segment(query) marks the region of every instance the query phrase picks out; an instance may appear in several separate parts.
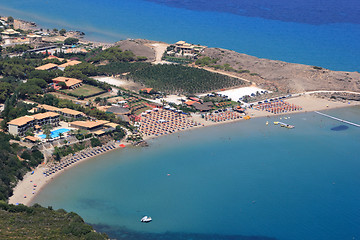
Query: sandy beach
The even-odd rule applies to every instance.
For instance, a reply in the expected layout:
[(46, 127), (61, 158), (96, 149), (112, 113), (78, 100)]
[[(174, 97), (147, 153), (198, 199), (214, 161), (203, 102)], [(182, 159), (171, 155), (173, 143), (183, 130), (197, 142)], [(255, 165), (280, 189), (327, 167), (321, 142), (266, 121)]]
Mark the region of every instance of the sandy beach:
[[(84, 158), (72, 164), (61, 170), (57, 171), (49, 176), (45, 176), (44, 172), (49, 169), (49, 166), (41, 164), (32, 172), (29, 172), (24, 176), (22, 181), (18, 182), (17, 186), (13, 189), (13, 195), (9, 199), (9, 204), (23, 204), (29, 206), (31, 205), (33, 200), (38, 193), (50, 182), (54, 179), (62, 174), (63, 172), (68, 171), (72, 168), (79, 165), (83, 162), (92, 158), (97, 157), (106, 153), (114, 150), (121, 149), (120, 144), (124, 144), (126, 148), (131, 144), (120, 141), (122, 142), (116, 142), (112, 144), (114, 148), (98, 154)], [(88, 152), (93, 151), (98, 148), (89, 148), (91, 149), (86, 149), (80, 152)], [(66, 157), (62, 159), (69, 158), (70, 157)]]
[[(9, 203), (15, 204), (20, 203), (26, 205), (30, 205), (37, 193), (56, 177), (65, 171), (69, 171), (73, 167), (78, 166), (80, 163), (92, 158), (107, 153), (105, 152), (92, 157), (85, 158), (60, 171), (56, 172), (50, 176), (46, 177), (43, 172), (49, 167), (44, 165), (40, 165), (35, 169), (33, 174), (30, 172), (25, 175), (23, 180), (18, 183), (14, 190), (14, 194), (9, 199)], [(332, 101), (307, 95), (304, 95), (285, 100), (289, 103), (302, 106), (302, 110), (278, 114), (272, 114), (268, 112), (254, 109), (247, 109), (248, 116), (252, 118), (287, 115), (298, 113), (317, 111), (360, 105), (358, 102), (346, 102)], [(244, 118), (218, 122), (208, 121), (201, 117), (201, 114), (192, 114), (192, 120), (200, 124), (192, 128), (185, 129), (184, 131), (195, 129), (204, 126), (211, 126), (239, 121), (247, 121), (243, 119)], [(144, 141), (151, 139), (161, 136), (144, 136)], [(119, 149), (119, 144), (124, 142), (113, 144), (117, 147), (111, 150)], [(129, 145), (127, 142), (125, 145)]]

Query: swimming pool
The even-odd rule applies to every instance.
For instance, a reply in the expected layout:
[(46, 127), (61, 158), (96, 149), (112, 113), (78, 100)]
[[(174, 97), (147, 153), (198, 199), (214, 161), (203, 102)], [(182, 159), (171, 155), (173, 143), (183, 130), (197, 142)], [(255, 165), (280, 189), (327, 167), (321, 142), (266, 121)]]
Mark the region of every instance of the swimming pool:
[[(51, 138), (54, 138), (59, 137), (60, 132), (61, 133), (64, 133), (69, 131), (71, 130), (66, 128), (62, 128), (60, 129), (56, 129), (58, 130), (51, 131)], [(44, 134), (42, 134), (38, 136), (41, 138), (44, 139), (46, 138), (46, 135)]]

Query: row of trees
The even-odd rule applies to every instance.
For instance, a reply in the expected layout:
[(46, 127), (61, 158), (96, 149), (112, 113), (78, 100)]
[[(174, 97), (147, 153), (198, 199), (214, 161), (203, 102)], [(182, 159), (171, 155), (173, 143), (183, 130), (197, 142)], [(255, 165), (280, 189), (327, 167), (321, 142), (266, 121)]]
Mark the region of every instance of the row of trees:
[(246, 84), (245, 82), (239, 79), (230, 77), (200, 69), (177, 65), (154, 65), (132, 72), (127, 77), (144, 85), (169, 93), (175, 93), (192, 94), (204, 92), (208, 92), (213, 90), (237, 86)]

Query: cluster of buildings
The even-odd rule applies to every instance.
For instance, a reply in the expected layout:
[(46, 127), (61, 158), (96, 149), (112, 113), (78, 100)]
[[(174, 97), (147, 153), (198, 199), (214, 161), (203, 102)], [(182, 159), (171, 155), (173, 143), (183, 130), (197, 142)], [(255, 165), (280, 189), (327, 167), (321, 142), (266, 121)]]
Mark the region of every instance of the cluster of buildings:
[[(81, 61), (73, 60), (65, 60), (67, 61), (66, 62), (59, 65), (58, 64), (50, 63), (45, 64), (34, 69), (39, 70), (45, 70), (49, 71), (52, 70), (59, 69), (63, 71), (66, 67), (71, 66), (77, 65), (81, 63)], [(55, 59), (60, 60), (58, 61), (63, 62), (65, 61), (63, 58), (59, 58), (51, 55), (43, 60)]]
[(13, 135), (17, 135), (21, 136), (25, 134), (28, 129), (33, 128), (36, 130), (40, 130), (43, 125), (49, 125), (53, 127), (55, 127), (59, 125), (60, 119), (60, 114), (53, 112), (46, 112), (44, 113), (40, 113), (33, 115), (29, 116), (25, 116), (14, 119), (9, 122), (8, 123), (8, 132)]
[(213, 105), (214, 106), (212, 102), (204, 102), (200, 99), (195, 97), (189, 97), (189, 99), (183, 103), (188, 107), (192, 107), (196, 110), (202, 112), (207, 112), (213, 109)]
[[(83, 81), (78, 79), (65, 77), (58, 77), (53, 79), (52, 80), (54, 85), (54, 89), (57, 90), (62, 89), (60, 88), (70, 89), (74, 89), (79, 87), (83, 85), (82, 84)], [(61, 86), (60, 83), (64, 83), (64, 87)]]
[(38, 43), (42, 42), (42, 36), (35, 34), (33, 34), (21, 35), (21, 33), (13, 29), (7, 29), (1, 32), (1, 34), (2, 38), (4, 42), (4, 46), (7, 46), (19, 44), (29, 44)]
[(40, 104), (42, 105), (38, 105), (37, 108), (39, 110), (44, 110), (47, 112), (52, 112), (57, 113), (69, 119), (79, 119), (87, 116), (83, 113), (82, 112), (67, 108), (59, 108), (44, 104)]
[[(83, 113), (78, 111), (66, 108), (59, 108), (44, 104), (40, 104), (33, 109), (33, 111), (46, 111), (44, 112), (25, 116), (14, 119), (7, 123), (8, 125), (8, 132), (13, 135), (23, 137), (25, 136), (28, 130), (30, 130), (38, 135), (34, 136), (26, 136), (25, 139), (32, 142), (36, 142), (40, 140), (41, 130), (44, 125), (48, 125), (54, 128), (60, 129), (65, 126), (69, 129), (77, 129), (84, 130), (98, 137), (103, 135), (107, 133), (115, 131), (118, 124), (112, 123), (108, 121), (104, 120), (88, 120), (87, 116)], [(71, 120), (66, 126), (61, 121), (61, 117)]]
[(14, 119), (8, 122), (8, 132), (13, 135), (23, 136), (28, 129), (32, 128), (36, 131), (41, 129), (43, 125), (49, 125), (53, 127), (59, 126), (60, 122), (60, 116), (70, 119), (79, 119), (86, 116), (84, 113), (70, 109), (66, 108), (57, 108), (52, 106), (46, 105), (39, 105), (35, 108), (41, 111), (42, 110), (46, 112), (42, 113), (38, 113), (30, 116), (25, 116)]

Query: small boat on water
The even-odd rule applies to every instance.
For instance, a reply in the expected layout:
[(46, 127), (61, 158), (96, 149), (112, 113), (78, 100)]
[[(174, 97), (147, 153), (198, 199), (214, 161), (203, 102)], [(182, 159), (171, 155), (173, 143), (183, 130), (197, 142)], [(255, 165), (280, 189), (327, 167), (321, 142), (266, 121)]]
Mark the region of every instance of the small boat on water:
[(268, 125), (269, 124), (267, 120), (266, 125)]
[(274, 125), (280, 125), (282, 127), (286, 128), (291, 129), (295, 128), (295, 126), (288, 124), (280, 122), (274, 122)]
[(145, 217), (141, 218), (141, 222), (146, 223), (148, 223), (152, 221), (152, 218), (147, 216), (143, 216)]

